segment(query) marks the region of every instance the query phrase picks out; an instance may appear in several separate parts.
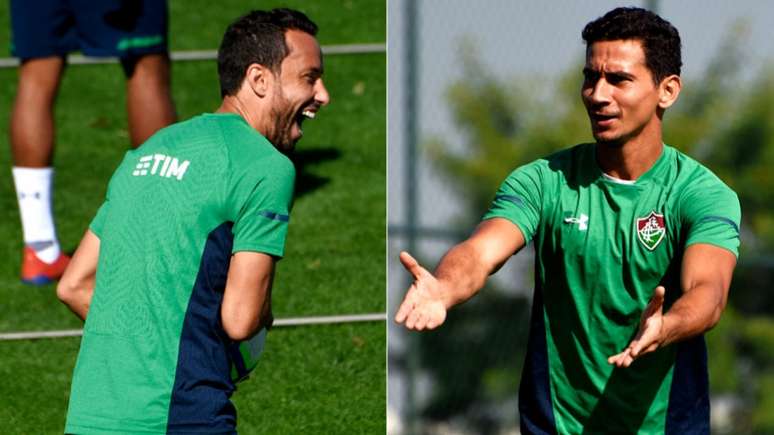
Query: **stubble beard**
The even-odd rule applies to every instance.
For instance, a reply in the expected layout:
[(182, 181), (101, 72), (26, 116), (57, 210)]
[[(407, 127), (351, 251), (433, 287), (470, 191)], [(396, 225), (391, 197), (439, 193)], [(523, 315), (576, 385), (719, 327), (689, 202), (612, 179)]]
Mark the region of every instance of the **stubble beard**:
[(292, 152), (295, 146), (296, 141), (291, 138), (291, 132), (293, 125), (296, 121), (296, 112), (280, 88), (278, 92), (275, 100), (272, 106), (271, 114), (274, 121), (272, 137), (268, 138), (279, 151), (285, 154)]

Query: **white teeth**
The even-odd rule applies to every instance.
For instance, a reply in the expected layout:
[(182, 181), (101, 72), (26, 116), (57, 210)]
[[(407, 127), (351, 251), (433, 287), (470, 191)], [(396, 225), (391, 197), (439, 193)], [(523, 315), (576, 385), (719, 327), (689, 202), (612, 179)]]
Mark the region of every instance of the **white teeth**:
[(313, 119), (315, 118), (316, 114), (315, 112), (308, 110), (304, 110), (302, 113), (302, 115), (306, 117), (306, 118)]

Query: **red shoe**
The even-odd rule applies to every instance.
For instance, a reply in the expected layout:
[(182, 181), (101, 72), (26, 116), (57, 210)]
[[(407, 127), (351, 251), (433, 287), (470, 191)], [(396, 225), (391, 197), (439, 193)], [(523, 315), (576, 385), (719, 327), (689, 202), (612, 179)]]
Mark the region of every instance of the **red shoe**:
[(70, 260), (68, 255), (60, 254), (56, 261), (50, 264), (44, 262), (37, 257), (33, 249), (25, 245), (22, 265), (21, 280), (24, 283), (34, 285), (42, 285), (49, 284), (61, 278)]

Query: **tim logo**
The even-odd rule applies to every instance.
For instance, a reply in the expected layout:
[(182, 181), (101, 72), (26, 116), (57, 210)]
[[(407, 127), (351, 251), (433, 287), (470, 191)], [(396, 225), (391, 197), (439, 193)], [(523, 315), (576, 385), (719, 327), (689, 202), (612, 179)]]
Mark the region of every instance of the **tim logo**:
[(153, 154), (140, 157), (135, 169), (132, 173), (133, 176), (157, 175), (168, 178), (175, 177), (178, 181), (182, 179), (191, 161), (185, 160), (181, 164), (178, 158), (161, 154)]

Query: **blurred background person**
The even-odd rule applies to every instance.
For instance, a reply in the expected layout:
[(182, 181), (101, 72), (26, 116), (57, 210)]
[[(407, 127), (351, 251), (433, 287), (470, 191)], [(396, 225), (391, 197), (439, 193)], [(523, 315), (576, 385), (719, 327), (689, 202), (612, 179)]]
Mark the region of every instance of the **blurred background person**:
[(13, 165), (12, 170), (22, 224), (24, 243), (21, 277), (22, 282), (37, 285), (47, 284), (59, 278), (69, 262), (69, 257), (63, 253), (58, 240), (52, 208), (53, 191), (55, 134), (54, 109), (59, 86), (66, 66), (67, 53), (79, 50), (89, 56), (118, 57), (126, 78), (127, 108), (131, 146), (137, 147), (159, 129), (175, 121), (176, 115), (170, 92), (170, 67), (167, 46), (167, 0), (114, 0), (94, 2), (83, 0), (44, 0), (35, 2), (11, 0), (12, 54), (20, 59), (18, 86), (10, 120), (10, 137)]

